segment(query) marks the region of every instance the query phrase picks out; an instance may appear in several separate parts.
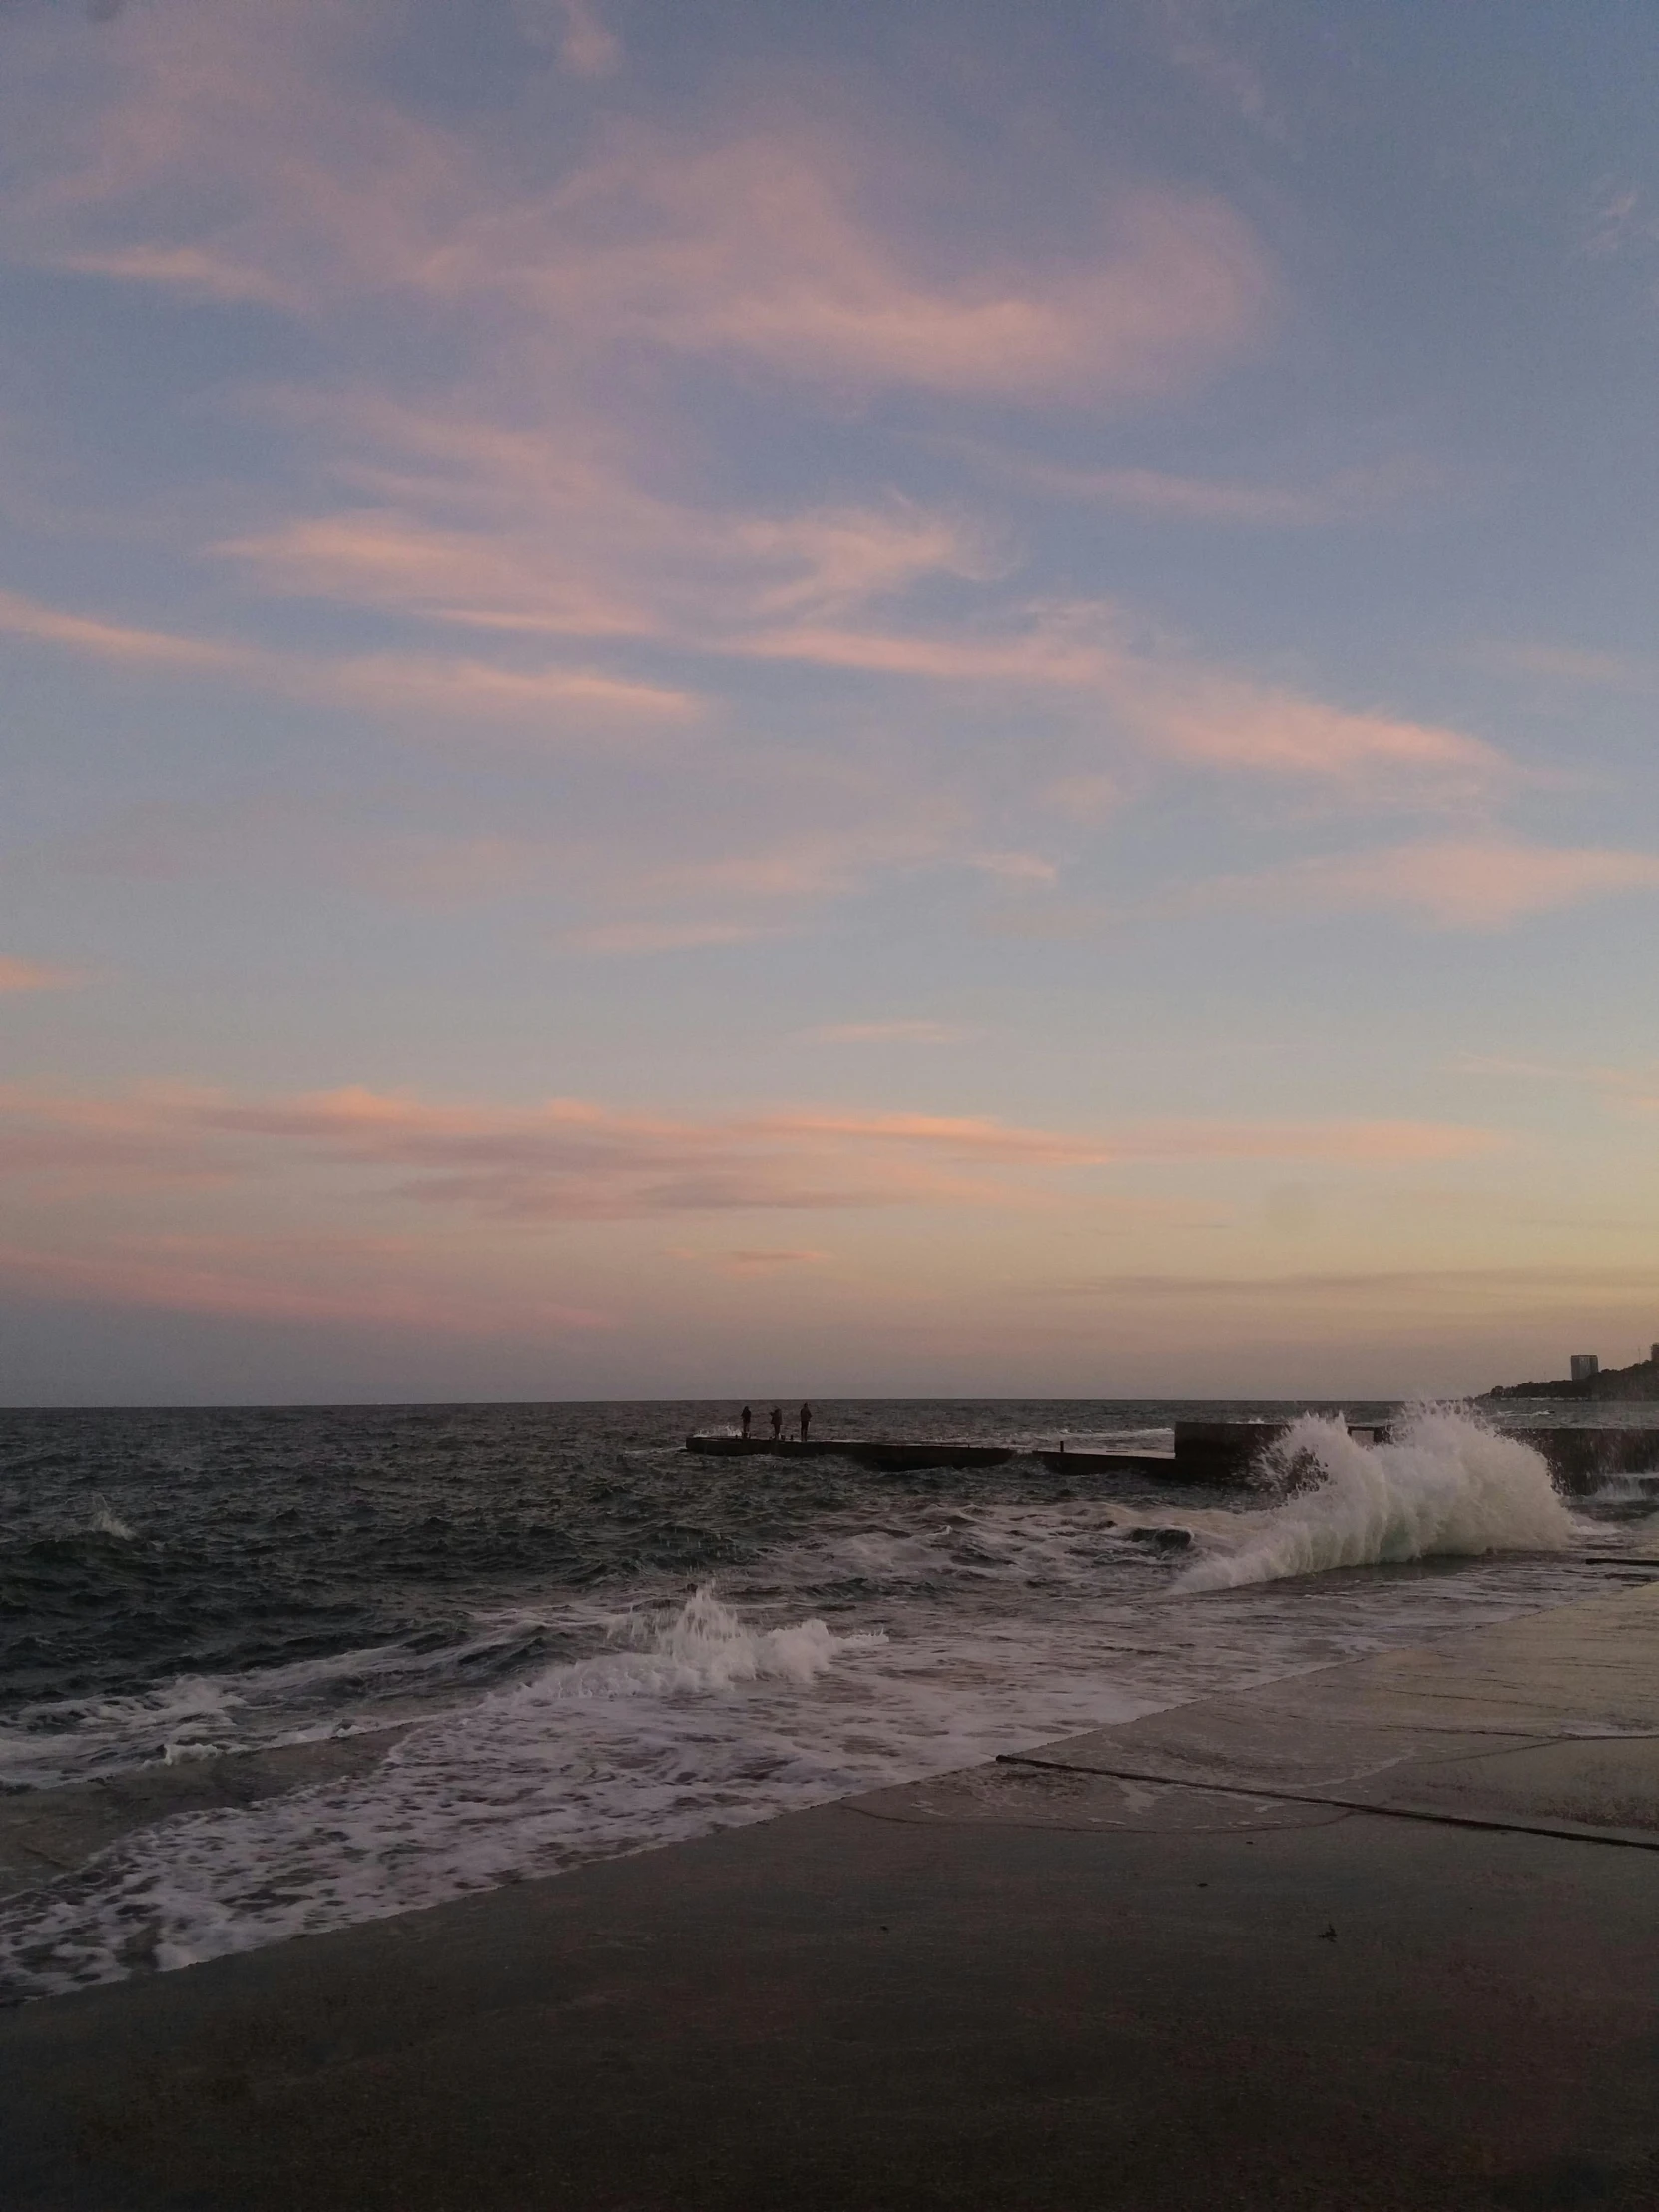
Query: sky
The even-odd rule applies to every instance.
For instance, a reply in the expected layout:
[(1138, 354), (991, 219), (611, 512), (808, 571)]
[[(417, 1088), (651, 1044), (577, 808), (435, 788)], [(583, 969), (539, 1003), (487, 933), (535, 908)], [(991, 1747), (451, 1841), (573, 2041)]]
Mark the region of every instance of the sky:
[(1642, 1357), (1659, 1334), (1659, 18), (1645, 0), (1448, 9), (1437, 0), (0, 0), (0, 1399), (12, 1404), (852, 1395), (1437, 1395)]

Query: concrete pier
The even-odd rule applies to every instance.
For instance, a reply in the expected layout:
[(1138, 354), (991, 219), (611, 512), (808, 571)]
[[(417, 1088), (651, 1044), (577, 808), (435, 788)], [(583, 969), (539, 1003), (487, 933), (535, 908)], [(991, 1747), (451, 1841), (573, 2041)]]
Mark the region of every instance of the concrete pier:
[(1035, 1457), (1054, 1470), (1100, 1470), (1172, 1472), (1175, 1463), (1170, 1453), (1075, 1451), (1028, 1451), (1014, 1445), (991, 1445), (949, 1441), (812, 1437), (805, 1442), (788, 1436), (779, 1439), (716, 1432), (689, 1434), (684, 1441), (687, 1452), (708, 1456), (755, 1456), (772, 1458), (842, 1457), (872, 1468), (896, 1472), (1007, 1464), (1018, 1456)]
[(1013, 1759), (296, 1943), (20, 2010), (0, 2019), (0, 2200), (10, 2212), (1652, 2212), (1659, 2201), (1659, 1589), (1633, 1590), (1099, 1730)]
[(1553, 1427), (1521, 1430), (1514, 1432), (1542, 1453), (1559, 1486), (1571, 1494), (1586, 1494), (1616, 1475), (1659, 1473), (1659, 1428), (1609, 1427)]
[[(1285, 1420), (1187, 1420), (1174, 1423), (1173, 1451), (1031, 1450), (1017, 1446), (946, 1441), (830, 1437), (772, 1439), (721, 1432), (693, 1433), (684, 1439), (687, 1452), (710, 1456), (844, 1457), (873, 1468), (895, 1472), (1006, 1464), (1018, 1457), (1036, 1458), (1053, 1471), (1150, 1474), (1189, 1484), (1231, 1486), (1245, 1483), (1262, 1453), (1288, 1431)], [(1570, 1494), (1587, 1494), (1617, 1474), (1659, 1473), (1659, 1428), (1605, 1427), (1549, 1427), (1514, 1432), (1542, 1453), (1560, 1487)], [(1391, 1429), (1383, 1422), (1350, 1423), (1350, 1433), (1368, 1443), (1387, 1440)]]

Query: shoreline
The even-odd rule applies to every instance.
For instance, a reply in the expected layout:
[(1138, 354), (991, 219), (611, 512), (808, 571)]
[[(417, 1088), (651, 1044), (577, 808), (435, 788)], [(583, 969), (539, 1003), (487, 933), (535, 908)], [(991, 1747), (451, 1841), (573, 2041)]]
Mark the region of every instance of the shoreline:
[(1005, 1759), (317, 1936), (37, 2003), (0, 2018), (0, 2196), (16, 2212), (453, 2207), (993, 2205), (1475, 2206), (1659, 2202), (1659, 2126), (1650, 2089), (1659, 1995), (1659, 1587), (1620, 1591), (1169, 1709)]

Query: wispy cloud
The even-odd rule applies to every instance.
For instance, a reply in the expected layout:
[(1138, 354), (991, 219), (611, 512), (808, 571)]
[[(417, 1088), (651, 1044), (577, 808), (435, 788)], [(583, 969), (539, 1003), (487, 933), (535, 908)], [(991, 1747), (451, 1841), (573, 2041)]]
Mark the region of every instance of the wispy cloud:
[(136, 243), (97, 250), (61, 252), (49, 265), (65, 273), (158, 286), (222, 304), (251, 302), (289, 310), (303, 306), (303, 294), (258, 269), (215, 253), (210, 247)]
[(0, 591), (0, 631), (104, 660), (163, 669), (207, 671), (246, 669), (260, 665), (263, 657), (237, 646), (189, 638), (151, 629), (117, 624), (61, 610), (10, 591)]
[(1349, 709), (1169, 652), (1139, 650), (1123, 642), (1121, 611), (1110, 607), (1038, 608), (1021, 628), (951, 635), (822, 626), (756, 632), (737, 648), (751, 655), (958, 686), (987, 686), (1060, 695), (1107, 712), (1156, 755), (1197, 766), (1274, 777), (1304, 777), (1427, 799), (1467, 798), (1505, 776), (1507, 765), (1496, 747), (1461, 731), (1377, 711)]
[(450, 721), (477, 716), (513, 720), (532, 717), (545, 722), (550, 713), (571, 713), (583, 721), (684, 723), (698, 715), (701, 703), (686, 691), (623, 678), (594, 669), (553, 666), (513, 668), (481, 660), (422, 654), (362, 656), (313, 668), (309, 679), (321, 688), (403, 716), (414, 714)]
[[(689, 139), (636, 123), (612, 128), (604, 145), (561, 170), (542, 143), (522, 147), (510, 184), (463, 139), (374, 94), (340, 59), (373, 28), (309, 6), (279, 24), (188, 3), (129, 25), (108, 58), (109, 101), (31, 148), (44, 181), (17, 215), (40, 253), (128, 277), (199, 291), (206, 276), (225, 295), (303, 292), (311, 304), (369, 290), (513, 316), (592, 357), (639, 342), (673, 354), (740, 360), (798, 382), (848, 389), (910, 387), (945, 393), (1083, 395), (1098, 403), (1144, 396), (1235, 354), (1262, 329), (1275, 288), (1266, 255), (1250, 227), (1220, 199), (1160, 187), (1123, 190), (1100, 207), (1094, 249), (1068, 260), (984, 249), (965, 273), (889, 217), (915, 194), (905, 168), (821, 102), (788, 118)], [(554, 0), (526, 16), (577, 73), (598, 77), (620, 61), (619, 43), (585, 0)], [(186, 177), (201, 197), (187, 236), (131, 238), (129, 210), (177, 200)]]
[(1202, 897), (1290, 910), (1399, 910), (1444, 927), (1480, 931), (1500, 930), (1531, 916), (1570, 907), (1595, 898), (1659, 890), (1659, 855), (1616, 849), (1550, 847), (1496, 835), (1422, 842), (1360, 853), (1324, 856), (1253, 875), (1224, 879), (1205, 887)]
[(387, 1329), (424, 1335), (505, 1341), (615, 1327), (614, 1317), (592, 1308), (520, 1294), (508, 1299), (482, 1286), (410, 1282), (422, 1265), (419, 1251), (389, 1242), (313, 1237), (298, 1245), (280, 1238), (156, 1235), (116, 1237), (104, 1250), (83, 1254), (0, 1241), (0, 1285), (14, 1296), (258, 1320), (267, 1323), (331, 1324), (357, 1331)]
[(382, 653), (329, 659), (118, 625), (0, 591), (0, 630), (70, 653), (165, 673), (238, 676), (268, 689), (364, 706), (405, 719), (417, 717), (455, 723), (539, 721), (554, 728), (646, 722), (683, 723), (698, 717), (704, 704), (690, 692), (575, 664), (510, 665), (452, 653)]
[(1242, 1304), (1262, 1308), (1281, 1329), (1298, 1310), (1317, 1313), (1331, 1305), (1388, 1311), (1405, 1319), (1425, 1312), (1492, 1319), (1509, 1312), (1559, 1309), (1564, 1302), (1620, 1302), (1659, 1291), (1659, 1268), (1520, 1266), (1513, 1267), (1388, 1269), (1225, 1275), (1121, 1273), (1053, 1285), (1049, 1295), (1219, 1309)]
[(0, 994), (37, 992), (79, 988), (89, 980), (84, 971), (0, 954)]
[(623, 66), (624, 54), (621, 42), (586, 0), (515, 0), (518, 16), (526, 36), (534, 44), (553, 48), (565, 70), (578, 77), (601, 78), (612, 75)]
[(1042, 1204), (1046, 1178), (1142, 1163), (1291, 1160), (1382, 1170), (1482, 1155), (1503, 1141), (1485, 1128), (1417, 1121), (1350, 1120), (1282, 1122), (1168, 1121), (1119, 1126), (1095, 1133), (1024, 1127), (982, 1116), (798, 1107), (699, 1120), (622, 1112), (574, 1099), (523, 1109), (436, 1105), (356, 1088), (313, 1096), (243, 1101), (185, 1093), (96, 1100), (42, 1096), (15, 1087), (0, 1095), (0, 1174), (36, 1177), (48, 1166), (77, 1177), (90, 1169), (140, 1190), (163, 1190), (182, 1176), (255, 1183), (295, 1163), (332, 1175), (350, 1171), (359, 1204), (402, 1200), (525, 1225), (710, 1214)]

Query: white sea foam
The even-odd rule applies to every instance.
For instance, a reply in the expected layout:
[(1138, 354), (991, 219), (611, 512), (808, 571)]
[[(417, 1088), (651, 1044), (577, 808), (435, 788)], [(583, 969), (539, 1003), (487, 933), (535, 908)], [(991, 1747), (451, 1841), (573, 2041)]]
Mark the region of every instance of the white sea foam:
[(1205, 1530), (1205, 1554), (1182, 1575), (1178, 1588), (1189, 1591), (1213, 1590), (1348, 1567), (1403, 1562), (1438, 1555), (1561, 1551), (1585, 1534), (1556, 1492), (1543, 1456), (1513, 1435), (1500, 1435), (1464, 1410), (1432, 1407), (1416, 1410), (1387, 1442), (1368, 1446), (1350, 1435), (1342, 1420), (1309, 1415), (1298, 1420), (1268, 1456), (1266, 1472), (1295, 1490), (1268, 1512), (1240, 1517), (1232, 1528)]
[(231, 1675), (186, 1674), (141, 1693), (34, 1701), (18, 1709), (0, 1729), (0, 1788), (49, 1788), (108, 1776), (162, 1759), (167, 1764), (354, 1731), (341, 1707), (393, 1705), (423, 1710), (466, 1689), (476, 1668), (499, 1664), (542, 1625), (540, 1616), (506, 1612), (460, 1643), (419, 1651), (399, 1643), (363, 1647)]
[[(348, 1925), (957, 1767), (1199, 1696), (1301, 1671), (1599, 1586), (1585, 1564), (1548, 1556), (1488, 1561), (1454, 1576), (1335, 1577), (1281, 1591), (1266, 1576), (1370, 1559), (1524, 1542), (1536, 1553), (1576, 1531), (1523, 1448), (1520, 1469), (1463, 1434), (1460, 1508), (1358, 1507), (1380, 1480), (1410, 1488), (1400, 1469), (1413, 1448), (1444, 1458), (1432, 1415), (1390, 1449), (1390, 1476), (1351, 1472), (1267, 1511), (1179, 1510), (1153, 1494), (975, 1505), (896, 1497), (880, 1519), (823, 1525), (690, 1597), (643, 1585), (627, 1612), (572, 1598), (475, 1622), (479, 1652), (540, 1629), (577, 1658), (533, 1661), (513, 1685), (419, 1700), (414, 1723), (377, 1768), (251, 1804), (187, 1813), (121, 1840), (78, 1873), (0, 1905), (0, 1979), (16, 1995), (45, 1994)], [(403, 1683), (390, 1650), (349, 1654), (180, 1693), (168, 1711), (173, 1740), (218, 1741), (222, 1725), (281, 1711), (283, 1690), (300, 1699), (301, 1735), (316, 1733), (312, 1692), (324, 1672), (363, 1687), (356, 1714), (399, 1712)], [(1170, 1558), (1124, 1538), (1139, 1524), (1187, 1522), (1209, 1556), (1245, 1567), (1239, 1590), (1188, 1603)], [(1311, 1516), (1328, 1534), (1297, 1552), (1286, 1516)], [(154, 1709), (104, 1718), (136, 1743)]]
[(35, 1703), (20, 1710), (12, 1724), (0, 1728), (0, 1788), (41, 1788), (97, 1776), (160, 1758), (170, 1763), (235, 1741), (235, 1714), (243, 1694), (222, 1677), (179, 1676), (150, 1693)]
[(679, 1608), (628, 1612), (612, 1616), (604, 1625), (614, 1651), (551, 1671), (532, 1687), (537, 1695), (599, 1697), (717, 1689), (772, 1678), (806, 1685), (832, 1666), (838, 1651), (856, 1644), (885, 1641), (880, 1630), (837, 1635), (819, 1618), (777, 1629), (755, 1629), (716, 1597), (713, 1584), (704, 1584)]

